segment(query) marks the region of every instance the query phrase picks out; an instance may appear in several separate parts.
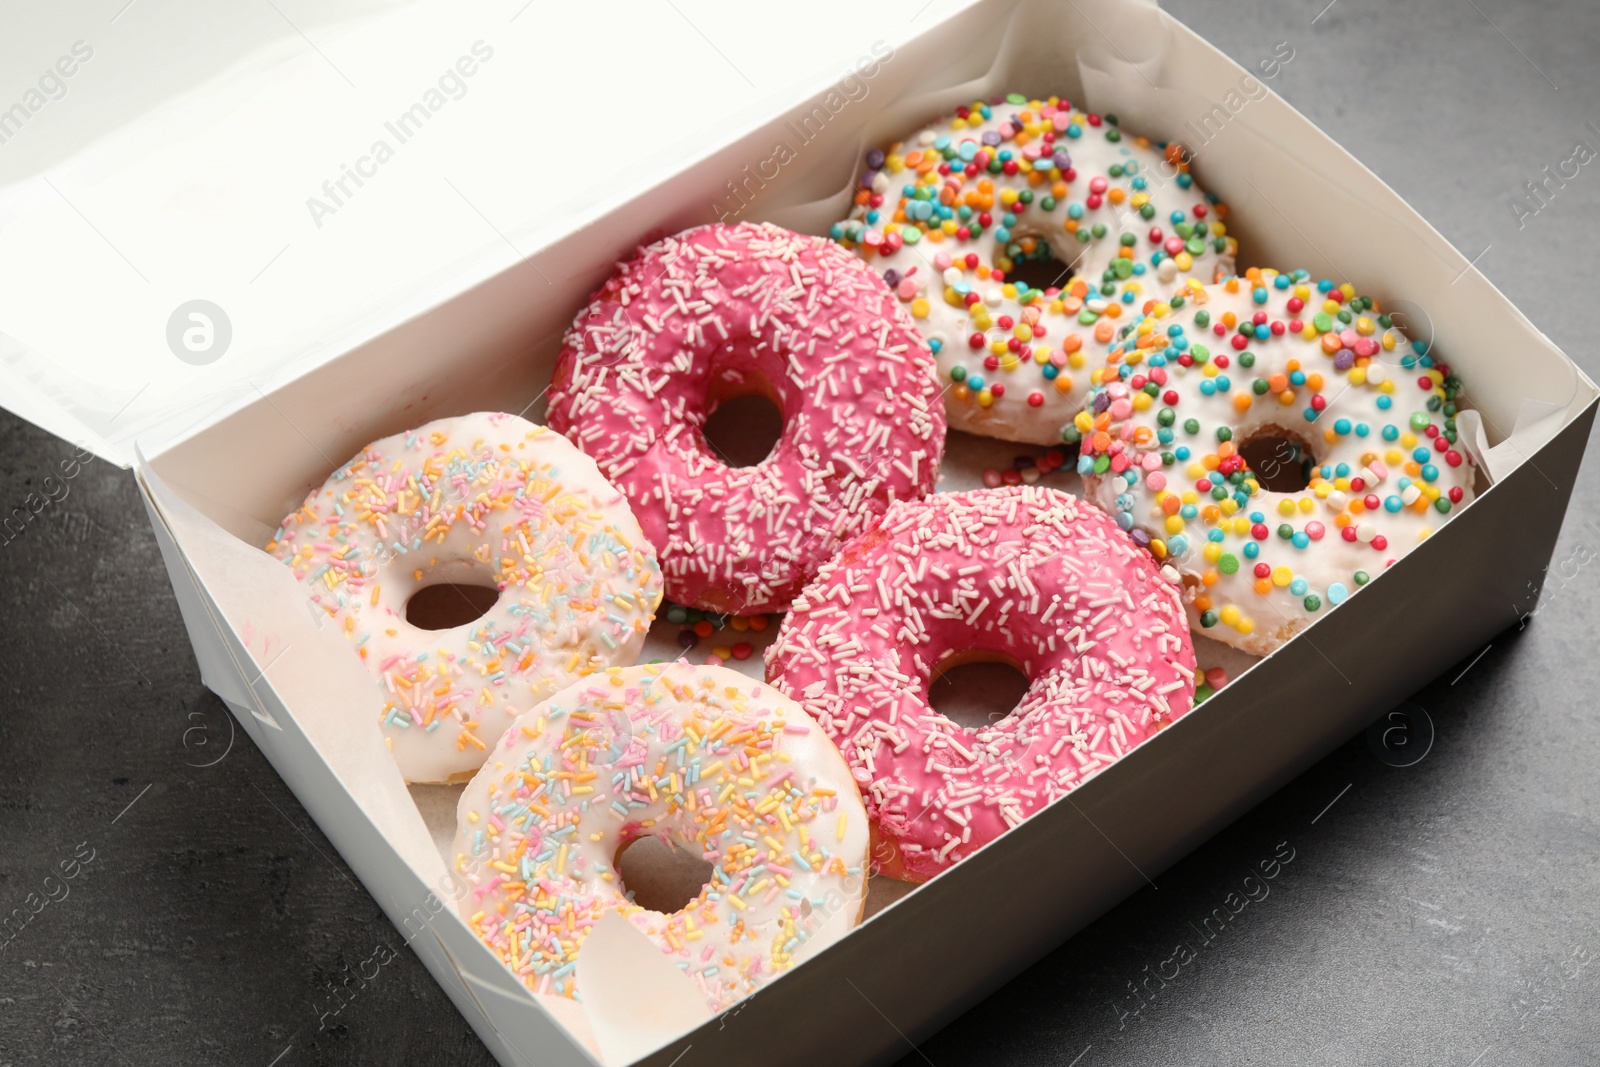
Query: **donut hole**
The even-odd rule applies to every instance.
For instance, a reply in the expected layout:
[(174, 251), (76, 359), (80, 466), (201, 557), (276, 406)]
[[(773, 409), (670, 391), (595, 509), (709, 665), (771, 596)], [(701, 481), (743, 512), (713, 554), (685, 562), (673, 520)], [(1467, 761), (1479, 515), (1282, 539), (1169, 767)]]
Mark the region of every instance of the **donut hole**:
[(934, 710), (963, 728), (974, 731), (992, 727), (1016, 711), (1032, 683), (1016, 660), (1001, 653), (974, 651), (948, 656), (935, 667), (929, 684), (928, 701)]
[(1294, 434), (1275, 427), (1270, 427), (1251, 435), (1237, 446), (1238, 452), (1265, 491), (1275, 493), (1295, 493), (1307, 489), (1315, 459), (1313, 451), (1304, 439)]
[(742, 468), (757, 466), (769, 457), (784, 432), (784, 416), (777, 403), (768, 393), (756, 391), (732, 395), (712, 400), (702, 431), (706, 441), (714, 453), (729, 467)]
[(420, 588), (406, 601), (405, 618), (409, 624), (419, 629), (433, 631), (450, 629), (470, 623), (480, 618), (493, 608), (498, 601), (501, 592), (493, 586), (443, 581)]
[(1014, 283), (1025, 283), (1029, 289), (1049, 290), (1062, 288), (1074, 273), (1074, 267), (1051, 254), (1046, 256), (1036, 255), (1014, 259), (1013, 269), (1006, 274), (1006, 281)]
[(1050, 244), (1039, 238), (1034, 238), (1036, 244), (1034, 254), (1020, 253), (1011, 260), (1011, 268), (1005, 275), (1006, 282), (1025, 283), (1030, 290), (1059, 290), (1075, 272), (1074, 266), (1057, 256)]
[(630, 840), (618, 850), (613, 861), (621, 892), (639, 906), (666, 915), (683, 910), (696, 900), (707, 887), (714, 874), (714, 867), (702, 857), (690, 854), (665, 837), (649, 835)]

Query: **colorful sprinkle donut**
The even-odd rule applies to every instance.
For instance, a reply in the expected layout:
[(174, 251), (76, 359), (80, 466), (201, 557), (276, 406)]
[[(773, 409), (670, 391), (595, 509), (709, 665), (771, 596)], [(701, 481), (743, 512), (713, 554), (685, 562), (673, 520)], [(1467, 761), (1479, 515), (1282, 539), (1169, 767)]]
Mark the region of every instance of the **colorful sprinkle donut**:
[[(1153, 296), (1169, 297), (1185, 275), (1209, 282), (1233, 272), (1236, 242), (1225, 233), (1226, 209), (1195, 186), (1181, 148), (1123, 134), (1114, 117), (1082, 112), (1058, 97), (1037, 101), (1013, 94), (964, 108), (883, 151), (869, 151), (853, 213), (830, 234), (868, 259), (907, 306), (936, 355), (951, 428), (1009, 440), (1050, 445), (1081, 405), (1087, 386), (1084, 346), (1111, 341), (1117, 317)], [(1017, 277), (1018, 267), (1052, 259), (1073, 268), (1041, 290)]]
[[(265, 550), (288, 564), (310, 591), (311, 601), (351, 639), (382, 692), (381, 730), (406, 780), (432, 784), (465, 778), (482, 764), (486, 751), (518, 715), (585, 674), (638, 657), (663, 587), (656, 557), (618, 491), (600, 475), (593, 462), (558, 434), (512, 415), (483, 413), (436, 421), (368, 445), (286, 518)], [(442, 583), (493, 584), (501, 591), (497, 602), (484, 616), (450, 630), (423, 630), (407, 621), (406, 604), (417, 590)]]
[[(892, 507), (877, 527), (847, 545), (795, 602), (767, 656), (768, 679), (793, 697), (829, 732), (851, 766), (873, 822), (879, 871), (893, 877), (921, 882), (944, 870), (1074, 787), (1192, 708), (1196, 682), (1194, 653), (1177, 591), (1152, 560), (1099, 511), (1070, 495), (1036, 486), (943, 495)], [(928, 687), (940, 668), (975, 656), (1013, 662), (1032, 682), (1015, 712), (977, 731), (960, 726), (931, 708)]]
[[(626, 494), (662, 561), (669, 598), (681, 604), (737, 615), (783, 609), (842, 541), (861, 530), (893, 502), (931, 493), (943, 453), (944, 417), (931, 353), (878, 277), (836, 244), (768, 225), (714, 223), (659, 241), (619, 266), (567, 333), (550, 392), (549, 423), (584, 449)], [(785, 431), (767, 458), (755, 467), (732, 468), (710, 450), (702, 429), (718, 402), (752, 392), (768, 394), (782, 411)]]
[[(608, 910), (621, 913), (685, 970), (700, 988), (712, 1010), (717, 1012), (842, 936), (858, 923), (865, 901), (868, 822), (850, 774), (834, 745), (797, 704), (772, 688), (727, 668), (679, 663), (615, 669), (591, 676), (549, 699), (515, 725), (461, 796), (452, 865), (471, 888), (460, 907), (470, 926), (534, 993), (574, 997), (576, 960), (590, 927)], [(616, 870), (616, 856), (630, 841), (652, 834), (711, 862), (713, 876), (694, 900), (670, 915), (634, 905)]]
[[(1415, 547), (1473, 495), (1474, 467), (1457, 442), (1458, 378), (1429, 354), (1426, 342), (1410, 342), (1370, 298), (1307, 274), (1252, 270), (1247, 277), (1192, 289), (1131, 323), (1112, 350), (1089, 408), (1075, 418), (1088, 496), (1182, 574), (1190, 619), (1196, 631), (1253, 654), (1264, 656)], [(1269, 491), (1279, 470), (1299, 471), (1303, 490)], [(1268, 445), (1251, 467), (1244, 453)]]

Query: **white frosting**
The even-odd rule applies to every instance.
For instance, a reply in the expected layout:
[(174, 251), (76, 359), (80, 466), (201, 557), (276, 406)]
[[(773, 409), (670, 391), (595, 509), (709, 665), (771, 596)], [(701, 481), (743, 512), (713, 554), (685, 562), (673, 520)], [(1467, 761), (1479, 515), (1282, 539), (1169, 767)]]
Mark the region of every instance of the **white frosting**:
[[(1326, 290), (1305, 276), (1264, 271), (1207, 287), (1195, 286), (1181, 306), (1159, 305), (1112, 349), (1104, 375), (1113, 378), (1077, 420), (1086, 439), (1080, 461), (1089, 498), (1164, 554), (1182, 577), (1190, 623), (1196, 632), (1256, 655), (1268, 654), (1411, 550), (1472, 498), (1474, 470), (1464, 449), (1447, 444), (1455, 383), (1350, 288)], [(1257, 477), (1272, 481), (1274, 465), (1297, 465), (1307, 446), (1313, 459), (1310, 483), (1297, 493), (1258, 488)], [(1267, 456), (1230, 483), (1217, 467), (1254, 437), (1275, 440)], [(1434, 448), (1430, 427), (1447, 446)], [(1241, 338), (1239, 324), (1251, 324), (1252, 333)], [(1213, 486), (1230, 494), (1218, 501)]]
[[(572, 978), (587, 931), (608, 911), (622, 913), (695, 981), (712, 1010), (720, 1010), (841, 937), (858, 923), (865, 896), (869, 824), (858, 792), (838, 749), (801, 707), (778, 690), (724, 667), (677, 662), (616, 669), (593, 676), (555, 695), (516, 723), (460, 798), (452, 868), (472, 889), (461, 900), (462, 917), (534, 992), (583, 997)], [(615, 859), (625, 843), (651, 834), (710, 862), (713, 874), (695, 899), (669, 915), (634, 905), (620, 883)]]
[[(338, 471), (285, 521), (267, 550), (291, 565), (315, 604), (354, 644), (382, 692), (381, 730), (408, 782), (443, 782), (471, 774), (512, 719), (585, 674), (637, 658), (662, 593), (660, 567), (626, 502), (590, 459), (560, 435), (512, 415), (483, 413), (438, 421), (373, 443)], [(423, 630), (406, 620), (406, 604), (419, 589), (443, 583), (498, 586), (501, 596), (484, 616), (448, 630)]]
[[(890, 282), (937, 353), (950, 427), (992, 437), (1041, 444), (1060, 443), (1060, 430), (1079, 411), (1089, 383), (1085, 355), (1152, 297), (1168, 297), (1190, 276), (1206, 282), (1233, 273), (1235, 245), (1221, 220), (1225, 213), (1162, 148), (1059, 100), (1030, 102), (1015, 96), (988, 109), (930, 124), (883, 153), (870, 153), (857, 207), (832, 235), (858, 251)], [(1009, 283), (1029, 241), (1072, 269), (1031, 298)], [(978, 164), (1011, 152), (998, 174)], [(928, 201), (906, 192), (913, 186), (934, 192)], [(1019, 210), (1005, 201), (1021, 196), (1032, 198)], [(948, 174), (926, 164), (929, 158), (951, 168)], [(961, 228), (976, 225), (982, 232), (963, 236)], [(974, 334), (982, 334), (981, 348), (971, 347)]]

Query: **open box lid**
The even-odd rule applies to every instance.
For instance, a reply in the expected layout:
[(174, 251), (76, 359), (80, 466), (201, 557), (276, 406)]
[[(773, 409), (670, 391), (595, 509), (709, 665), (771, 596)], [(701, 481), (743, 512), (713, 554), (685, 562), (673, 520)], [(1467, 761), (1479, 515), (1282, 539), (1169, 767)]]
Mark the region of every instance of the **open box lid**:
[(818, 0), (803, 19), (723, 0), (685, 0), (615, 12), (518, 0), (463, 6), (440, 0), (274, 0), (245, 10), (188, 0), (134, 0), (109, 5), (92, 17), (74, 6), (42, 6), (0, 39), (0, 406), (126, 467), (136, 438), (147, 456), (530, 254), (844, 75), (879, 37), (893, 42), (972, 0), (892, 0), (866, 15), (851, 0)]

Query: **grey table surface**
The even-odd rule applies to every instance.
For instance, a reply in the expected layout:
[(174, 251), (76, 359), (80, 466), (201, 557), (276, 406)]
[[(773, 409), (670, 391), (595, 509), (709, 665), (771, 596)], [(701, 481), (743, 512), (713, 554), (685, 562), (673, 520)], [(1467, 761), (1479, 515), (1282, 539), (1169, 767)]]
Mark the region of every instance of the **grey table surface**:
[[(1600, 753), (1597, 569), (1584, 565), (1600, 546), (1600, 472), (1591, 459), (1578, 480), (1542, 611), (1415, 695), (1435, 734), (1424, 759), (1396, 768), (1358, 736), (980, 1005), (906, 1053), (904, 1064), (1421, 1064), (1470, 1066), (1589, 1063), (1600, 1057), (1600, 809), (1593, 786)], [(53, 897), (23, 928), (0, 936), (0, 1064), (489, 1064), (487, 1053), (414, 957), (403, 951), (335, 1015), (327, 987), (398, 936), (287, 788), (242, 732), (219, 764), (198, 768), (201, 738), (220, 746), (231, 732), (223, 704), (203, 688), (130, 474), (92, 461), (24, 535), (0, 546), (0, 681), (0, 914), (51, 885)], [(1580, 272), (1600, 235), (1600, 166), (1585, 166), (1532, 213), (1511, 207), (1527, 183), (1600, 139), (1600, 5), (1584, 0), (1539, 4), (1500, 0), (1169, 1), (1167, 8), (1248, 68), (1287, 41), (1296, 54), (1271, 86), (1394, 186), (1594, 377), (1593, 296)], [(0, 503), (8, 511), (72, 453), (68, 445), (9, 416), (0, 416)], [(1248, 867), (1285, 846), (1295, 860), (1171, 982), (1148, 979), (1240, 883)]]

